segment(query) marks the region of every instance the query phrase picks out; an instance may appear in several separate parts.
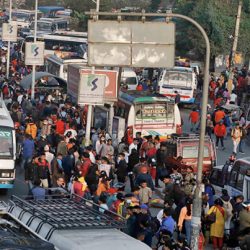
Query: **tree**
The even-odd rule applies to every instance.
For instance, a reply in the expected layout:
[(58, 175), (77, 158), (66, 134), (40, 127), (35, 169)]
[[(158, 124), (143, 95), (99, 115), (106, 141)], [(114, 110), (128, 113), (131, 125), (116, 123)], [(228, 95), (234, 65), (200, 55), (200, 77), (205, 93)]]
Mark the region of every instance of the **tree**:
[[(238, 1), (234, 0), (201, 0), (197, 1), (193, 0), (177, 0), (175, 4), (175, 12), (189, 16), (196, 20), (206, 31), (210, 40), (212, 57), (221, 54), (230, 54), (233, 42), (230, 38), (234, 33), (237, 11)], [(198, 57), (204, 55), (205, 45), (204, 40), (200, 33), (192, 25), (182, 21), (177, 21), (177, 51), (182, 49), (181, 52), (193, 50)], [(240, 30), (238, 47), (238, 51), (245, 53), (250, 53), (249, 36), (249, 31), (250, 25), (249, 14), (250, 0), (244, 0), (243, 12), (240, 26)]]

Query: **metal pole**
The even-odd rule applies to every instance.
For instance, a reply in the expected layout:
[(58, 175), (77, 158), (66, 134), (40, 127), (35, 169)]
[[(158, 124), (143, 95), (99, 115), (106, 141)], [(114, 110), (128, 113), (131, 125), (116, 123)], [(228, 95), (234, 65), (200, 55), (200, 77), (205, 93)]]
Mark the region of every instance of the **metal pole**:
[[(34, 100), (35, 94), (35, 81), (36, 69), (36, 65), (33, 65), (32, 68), (32, 79), (31, 94), (31, 99)], [(35, 13), (34, 28), (34, 43), (36, 42), (37, 38), (37, 18), (38, 4), (38, 0), (35, 0)]]
[[(10, 52), (10, 41), (8, 41), (7, 53), (7, 57), (6, 70), (6, 76), (7, 80), (9, 78), (10, 62), (11, 53)], [(11, 24), (12, 20), (12, 0), (10, 0), (9, 7), (9, 24)]]
[(96, 0), (96, 12), (99, 12), (100, 8), (100, 0)]
[(235, 55), (237, 48), (239, 32), (240, 24), (241, 15), (242, 7), (242, 0), (240, 0), (239, 3), (238, 7), (238, 11), (236, 20), (235, 31), (233, 44), (231, 54), (230, 66), (229, 71), (229, 76), (228, 85), (227, 87), (230, 94), (231, 94), (232, 90), (233, 81), (234, 77), (234, 72), (233, 74), (234, 68), (234, 61)]
[(170, 17), (178, 17), (186, 20), (190, 22), (195, 26), (196, 26), (203, 36), (206, 44), (205, 70), (203, 88), (202, 100), (201, 115), (200, 138), (199, 144), (198, 161), (197, 183), (196, 187), (192, 213), (192, 231), (191, 250), (198, 250), (198, 241), (200, 232), (201, 220), (201, 197), (202, 189), (201, 191), (203, 162), (204, 152), (204, 143), (206, 124), (207, 107), (208, 99), (209, 77), (210, 52), (210, 43), (207, 35), (204, 29), (194, 20), (186, 16), (181, 15), (177, 14), (169, 14)]
[[(88, 107), (87, 122), (86, 127), (85, 140), (85, 144), (87, 147), (90, 143), (91, 138), (90, 137), (90, 133), (92, 120), (93, 106), (94, 105), (89, 104)], [(100, 0), (96, 0), (96, 12), (99, 12), (100, 2)], [(95, 74), (95, 67), (92, 67), (91, 74)], [(97, 18), (98, 20), (98, 15)]]

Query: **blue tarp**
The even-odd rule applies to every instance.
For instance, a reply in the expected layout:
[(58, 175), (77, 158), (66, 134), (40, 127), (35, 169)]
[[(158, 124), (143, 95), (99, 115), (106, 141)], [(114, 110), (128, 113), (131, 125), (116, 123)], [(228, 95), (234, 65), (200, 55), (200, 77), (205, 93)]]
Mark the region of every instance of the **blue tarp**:
[(39, 5), (38, 10), (44, 13), (48, 13), (53, 12), (65, 10), (65, 8), (61, 6), (40, 6)]

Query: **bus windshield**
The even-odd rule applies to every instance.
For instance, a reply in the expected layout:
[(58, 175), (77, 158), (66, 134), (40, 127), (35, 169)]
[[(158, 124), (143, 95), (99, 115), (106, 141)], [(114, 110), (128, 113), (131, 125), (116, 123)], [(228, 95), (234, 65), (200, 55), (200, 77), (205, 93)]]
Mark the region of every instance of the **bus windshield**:
[(136, 113), (136, 124), (144, 123), (148, 124), (152, 123), (157, 124), (155, 123), (160, 124), (173, 123), (174, 121), (174, 106), (173, 104), (159, 103), (151, 103), (147, 104), (140, 104), (136, 105), (135, 109)]
[(32, 17), (34, 17), (34, 15), (32, 16), (31, 14), (18, 12), (14, 12), (13, 14), (12, 12), (13, 20), (17, 19), (15, 20), (20, 21), (27, 21), (31, 20)]
[[(39, 22), (38, 20), (37, 25), (37, 30), (40, 31), (47, 31), (51, 32), (52, 30), (52, 23), (50, 22)], [(34, 22), (32, 22), (30, 26), (30, 29), (33, 30), (34, 30)]]
[(0, 127), (0, 141), (1, 139), (0, 148), (0, 158), (9, 158), (13, 157), (13, 142), (12, 133), (12, 129), (7, 127)]
[[(196, 146), (184, 146), (182, 152), (182, 156), (184, 159), (189, 158), (196, 158), (198, 157), (198, 153), (199, 149), (198, 145), (194, 145)], [(210, 157), (209, 156), (209, 150), (208, 146), (204, 146), (204, 158)]]
[(164, 77), (164, 82), (168, 84), (166, 85), (170, 85), (175, 86), (173, 85), (182, 86), (186, 86), (190, 84), (191, 84), (192, 80), (192, 73), (190, 72), (185, 72), (171, 71), (167, 71)]

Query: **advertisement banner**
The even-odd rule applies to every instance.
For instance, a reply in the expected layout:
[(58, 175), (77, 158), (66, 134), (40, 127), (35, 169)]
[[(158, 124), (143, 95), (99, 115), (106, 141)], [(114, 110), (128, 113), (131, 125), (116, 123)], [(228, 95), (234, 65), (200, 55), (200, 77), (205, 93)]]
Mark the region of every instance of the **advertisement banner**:
[(105, 75), (95, 74), (80, 74), (80, 82), (78, 90), (78, 99), (77, 101), (79, 105), (88, 104), (103, 104), (104, 100), (104, 92), (106, 77)]
[(17, 41), (17, 24), (14, 22), (10, 22), (12, 23), (3, 23), (2, 26), (2, 41), (6, 41), (15, 42)]
[[(118, 76), (118, 72), (113, 70), (95, 70), (95, 74), (102, 74), (106, 76), (105, 86), (104, 93), (104, 100), (112, 102), (117, 100), (117, 86)], [(87, 69), (82, 69), (81, 72), (82, 73), (88, 74), (91, 73), (91, 70)]]
[(44, 42), (26, 42), (25, 51), (25, 64), (28, 65), (44, 65)]

